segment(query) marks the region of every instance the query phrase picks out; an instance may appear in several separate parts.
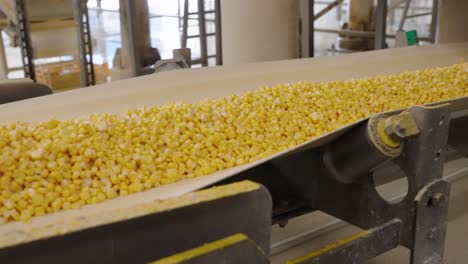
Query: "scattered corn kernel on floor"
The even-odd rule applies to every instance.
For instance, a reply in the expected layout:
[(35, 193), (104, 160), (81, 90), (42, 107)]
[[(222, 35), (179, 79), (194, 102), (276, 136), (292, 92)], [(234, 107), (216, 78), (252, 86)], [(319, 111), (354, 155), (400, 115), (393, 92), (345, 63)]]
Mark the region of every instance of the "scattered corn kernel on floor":
[(468, 95), (468, 74), (462, 63), (453, 66), (364, 79), (320, 83), (308, 82), (260, 88), (239, 96), (235, 95), (216, 100), (207, 100), (192, 104), (174, 104), (130, 110), (120, 115), (101, 113), (82, 118), (61, 121), (52, 119), (41, 123), (30, 123), (20, 122), (0, 124), (0, 222), (25, 221), (32, 217), (63, 210), (80, 208), (84, 205), (97, 203), (189, 178), (197, 177), (235, 166), (251, 162), (292, 147), (375, 113), (404, 108), (411, 106), (460, 97)]

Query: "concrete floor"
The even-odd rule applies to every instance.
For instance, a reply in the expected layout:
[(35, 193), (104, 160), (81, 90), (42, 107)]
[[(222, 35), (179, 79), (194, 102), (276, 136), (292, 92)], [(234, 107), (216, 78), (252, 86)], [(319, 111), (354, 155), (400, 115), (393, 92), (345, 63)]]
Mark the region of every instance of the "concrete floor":
[[(272, 242), (273, 244), (272, 263), (283, 263), (287, 260), (304, 255), (325, 245), (358, 233), (362, 229), (346, 224), (336, 224), (337, 219), (325, 214), (318, 212), (313, 213), (292, 220), (286, 228), (280, 228), (276, 226), (273, 229)], [(468, 264), (468, 207), (465, 202), (468, 201), (468, 158), (447, 164), (444, 174), (450, 176), (452, 180), (452, 185), (449, 209), (449, 221), (446, 242), (446, 249), (445, 262), (451, 264)], [(409, 257), (410, 251), (403, 247), (399, 247), (369, 261), (368, 263), (375, 264), (390, 264), (398, 263), (400, 264), (409, 263)], [(403, 181), (397, 181), (385, 186), (383, 191), (389, 196), (398, 196), (403, 188)], [(301, 240), (301, 234), (309, 232), (309, 236), (304, 236)], [(319, 229), (324, 226), (329, 226), (320, 231)], [(294, 239), (298, 243), (295, 246)]]

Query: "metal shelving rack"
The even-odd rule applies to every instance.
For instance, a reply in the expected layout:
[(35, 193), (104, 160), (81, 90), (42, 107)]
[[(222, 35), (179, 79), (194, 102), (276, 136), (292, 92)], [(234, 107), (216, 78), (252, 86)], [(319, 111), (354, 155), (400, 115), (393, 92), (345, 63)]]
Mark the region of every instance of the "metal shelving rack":
[[(200, 58), (192, 60), (192, 64), (200, 64), (203, 66), (208, 66), (208, 58), (216, 58), (216, 65), (222, 65), (222, 51), (221, 28), (221, 8), (220, 0), (214, 0), (214, 9), (210, 10), (206, 10), (206, 4), (205, 0), (197, 0), (197, 12), (189, 12), (189, 0), (184, 0), (184, 8), (182, 20), (182, 30), (181, 47), (186, 49), (188, 39), (199, 38), (200, 42)], [(191, 16), (197, 16), (196, 20), (198, 20), (199, 34), (192, 35), (188, 35), (189, 20), (191, 19)], [(215, 32), (207, 33), (206, 23), (207, 19), (206, 18), (207, 14), (214, 14), (215, 18), (214, 20), (215, 24)], [(215, 40), (216, 54), (210, 55), (208, 53), (208, 38), (213, 36), (215, 36)]]
[[(87, 0), (73, 0), (73, 6), (78, 38), (79, 42), (78, 44), (80, 53), (81, 83), (83, 87), (89, 86), (95, 84), (95, 77), (92, 52), (92, 44), (87, 5)], [(27, 5), (25, 0), (15, 0), (15, 6), (20, 45), (22, 57), (23, 67), (25, 77), (36, 81), (36, 77), (34, 61), (34, 55), (31, 40), (28, 14), (27, 9)]]
[(33, 56), (33, 52), (30, 35), (28, 15), (25, 0), (15, 0), (16, 14), (20, 39), (20, 45), (22, 57), (23, 67), (25, 78), (29, 78), (36, 82), (35, 68), (34, 65)]
[(89, 17), (87, 5), (88, 0), (73, 0), (73, 6), (75, 21), (79, 43), (78, 43), (80, 54), (80, 73), (81, 83), (82, 87), (85, 87), (95, 85), (96, 80), (95, 75), (93, 60), (92, 49), (92, 43), (89, 20)]

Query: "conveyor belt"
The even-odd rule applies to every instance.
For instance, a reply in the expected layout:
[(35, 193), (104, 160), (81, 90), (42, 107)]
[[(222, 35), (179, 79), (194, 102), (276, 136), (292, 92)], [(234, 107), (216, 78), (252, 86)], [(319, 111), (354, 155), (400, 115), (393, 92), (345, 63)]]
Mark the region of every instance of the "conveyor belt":
[[(157, 105), (170, 101), (182, 101), (191, 102), (207, 98), (218, 98), (222, 96), (241, 93), (263, 84), (272, 84), (297, 81), (307, 79), (318, 81), (353, 78), (379, 74), (388, 74), (411, 70), (450, 65), (468, 57), (468, 44), (456, 44), (436, 47), (417, 47), (381, 51), (364, 54), (355, 54), (338, 57), (277, 62), (171, 72), (122, 81), (87, 89), (72, 91), (16, 103), (0, 106), (0, 121), (22, 120), (27, 121), (36, 121), (56, 117), (61, 119), (79, 116), (96, 112), (120, 112), (127, 109), (144, 105)], [(180, 182), (172, 185), (154, 189), (137, 195), (116, 201), (110, 201), (80, 209), (73, 213), (67, 212), (35, 219), (27, 224), (18, 223), (0, 226), (0, 231), (28, 230), (49, 224), (65, 217), (72, 221), (86, 222), (87, 210), (106, 210), (106, 208), (120, 206), (129, 208), (128, 216), (132, 214), (131, 205), (144, 203), (144, 201), (175, 196), (209, 185), (285, 154), (306, 149), (318, 148), (334, 140), (365, 120), (362, 120), (351, 125), (302, 145), (297, 148), (283, 152), (259, 161), (230, 169), (205, 177)], [(467, 104), (467, 98), (452, 101), (456, 109), (464, 109)]]

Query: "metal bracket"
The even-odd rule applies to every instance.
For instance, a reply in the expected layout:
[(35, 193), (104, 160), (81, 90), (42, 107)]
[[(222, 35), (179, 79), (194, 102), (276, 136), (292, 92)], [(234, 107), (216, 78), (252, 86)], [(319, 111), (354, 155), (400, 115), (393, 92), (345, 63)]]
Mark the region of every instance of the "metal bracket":
[(191, 50), (188, 48), (182, 48), (178, 49), (174, 49), (173, 52), (173, 58), (171, 59), (166, 59), (157, 61), (154, 67), (155, 73), (173, 70), (189, 68), (191, 67)]
[[(377, 193), (372, 173), (361, 177), (355, 182), (347, 184), (338, 182), (325, 173), (319, 174), (316, 191), (318, 196), (312, 201), (312, 207), (330, 214), (359, 227), (367, 229), (381, 225), (395, 218), (400, 219), (403, 223), (399, 243), (412, 251), (413, 264), (422, 264), (421, 259), (427, 260), (435, 255), (441, 260), (443, 256), (445, 231), (446, 227), (446, 200), (442, 207), (436, 210), (431, 207), (427, 207), (428, 199), (438, 194), (448, 198), (448, 184), (441, 180), (448, 134), (450, 112), (447, 104), (433, 107), (414, 107), (408, 110), (415, 120), (420, 132), (417, 136), (409, 138), (404, 144), (402, 154), (395, 160), (408, 178), (408, 194), (403, 200), (395, 204), (391, 204), (386, 201)], [(427, 233), (433, 231), (431, 243), (425, 245)], [(438, 230), (432, 230), (435, 226)], [(423, 203), (425, 207), (421, 207)]]
[(411, 261), (412, 264), (436, 264), (443, 263), (443, 258), (445, 246), (445, 242), (446, 228), (448, 220), (448, 200), (450, 189), (449, 183), (443, 180), (439, 180), (423, 188), (417, 196), (415, 200), (416, 206), (415, 226), (418, 232), (414, 232), (414, 236), (412, 248)]

